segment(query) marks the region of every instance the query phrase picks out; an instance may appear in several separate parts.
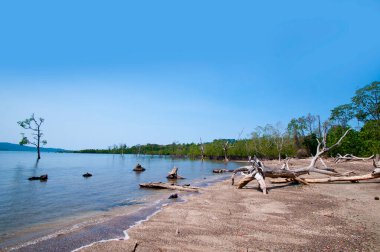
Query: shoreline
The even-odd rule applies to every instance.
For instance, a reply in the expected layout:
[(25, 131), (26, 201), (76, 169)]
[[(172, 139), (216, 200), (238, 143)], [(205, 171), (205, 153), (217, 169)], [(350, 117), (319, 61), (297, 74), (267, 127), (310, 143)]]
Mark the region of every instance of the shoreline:
[[(127, 233), (129, 229), (146, 221), (160, 211), (166, 206), (175, 204), (186, 201), (189, 196), (197, 193), (179, 192), (181, 198), (168, 200), (167, 196), (175, 191), (163, 190), (159, 190), (156, 194), (146, 198), (145, 203), (124, 207), (118, 207), (106, 212), (99, 212), (87, 217), (71, 217), (60, 220), (56, 223), (50, 225), (61, 225), (61, 227), (57, 228), (52, 231), (48, 231), (41, 235), (31, 239), (4, 246), (1, 251), (58, 251), (78, 251), (83, 248), (90, 247), (94, 244), (111, 241), (128, 239)], [(200, 178), (193, 181), (193, 185), (204, 188), (226, 179), (226, 175), (216, 175), (208, 178)], [(33, 229), (38, 229), (41, 226), (29, 228), (33, 233)], [(141, 189), (144, 190), (152, 190), (150, 189)], [(74, 219), (69, 221), (66, 219)]]
[[(269, 251), (378, 251), (380, 247), (380, 220), (379, 201), (373, 199), (380, 194), (380, 178), (375, 180), (357, 183), (345, 183), (315, 184), (308, 186), (301, 186), (290, 184), (274, 184), (268, 183), (269, 195), (264, 195), (257, 190), (257, 182), (252, 182), (244, 189), (238, 190), (232, 187), (229, 180), (218, 183), (204, 189), (203, 193), (189, 196), (188, 200), (180, 204), (164, 206), (159, 212), (143, 223), (132, 227), (128, 231), (129, 239), (95, 244), (78, 251), (132, 251), (136, 246), (138, 251)], [(344, 170), (355, 168), (360, 172), (367, 172), (373, 169), (370, 162), (352, 162), (339, 165), (339, 169)]]
[[(230, 185), (229, 175), (215, 175), (211, 181), (197, 180), (193, 185), (203, 186), (201, 193), (180, 193), (180, 201), (168, 201), (163, 198), (142, 215), (140, 209), (135, 210), (139, 218), (126, 214), (114, 216), (109, 221), (93, 225), (95, 232), (89, 231), (92, 242), (77, 243), (76, 248), (70, 247), (74, 241), (80, 239), (81, 233), (66, 234), (13, 251), (131, 251), (137, 246), (139, 251), (246, 251), (269, 250), (294, 251), (325, 251), (338, 250), (377, 251), (380, 247), (380, 242), (376, 239), (380, 234), (380, 203), (372, 198), (380, 193), (380, 179), (355, 184), (349, 183), (315, 184), (308, 186), (301, 186), (289, 184), (268, 184), (269, 194), (264, 196), (257, 188), (257, 182), (253, 181), (245, 189), (237, 190)], [(340, 164), (342, 171), (360, 167), (359, 172), (365, 172), (373, 170), (370, 163), (353, 162)], [(104, 238), (104, 232), (114, 232), (119, 229), (117, 236)], [(308, 160), (294, 160), (289, 164), (298, 165), (309, 162)], [(162, 190), (161, 196), (167, 196), (174, 191)], [(272, 164), (279, 164), (275, 159)]]

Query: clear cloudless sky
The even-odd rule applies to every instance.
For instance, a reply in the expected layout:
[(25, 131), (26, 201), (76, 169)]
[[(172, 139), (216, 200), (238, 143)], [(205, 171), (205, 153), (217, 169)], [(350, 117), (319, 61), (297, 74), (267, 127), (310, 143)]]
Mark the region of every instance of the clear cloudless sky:
[(102, 148), (121, 143), (129, 145), (151, 143), (168, 144), (174, 141), (185, 142), (211, 141), (216, 138), (236, 138), (243, 128), (245, 137), (259, 125), (282, 123), (284, 128), (291, 118), (313, 113), (327, 119), (332, 107), (349, 102), (356, 89), (380, 79), (380, 1), (361, 0), (275, 1), (165, 1), (68, 1), (17, 1), (0, 2), (0, 142), (18, 143), (23, 129), (16, 124), (33, 113), (46, 119), (43, 128), (49, 147), (60, 147), (68, 149)]

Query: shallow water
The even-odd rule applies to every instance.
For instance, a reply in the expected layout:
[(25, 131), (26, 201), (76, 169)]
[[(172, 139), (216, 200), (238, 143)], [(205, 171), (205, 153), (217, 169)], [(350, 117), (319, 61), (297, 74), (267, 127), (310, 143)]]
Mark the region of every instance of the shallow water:
[[(186, 178), (177, 182), (203, 185), (222, 176), (211, 173), (213, 169), (219, 168), (234, 169), (239, 165), (232, 163), (228, 163), (182, 159), (172, 159), (168, 157), (148, 156), (97, 154), (51, 153), (42, 153), (42, 159), (36, 164), (36, 154), (32, 152), (0, 152), (0, 249), (10, 244), (10, 238), (22, 241), (29, 239), (30, 232), (22, 231), (37, 229), (41, 234), (55, 230), (53, 225), (61, 220), (111, 212), (119, 208), (126, 208), (145, 204), (155, 198), (168, 196), (161, 191), (139, 189), (139, 183), (157, 181), (166, 181), (165, 177), (170, 169), (174, 166), (179, 167), (179, 174)], [(28, 177), (41, 175), (48, 174), (49, 178), (47, 182), (29, 181)], [(131, 171), (138, 162), (146, 168), (146, 172), (138, 173)], [(89, 178), (83, 178), (82, 174), (89, 172), (94, 175)]]

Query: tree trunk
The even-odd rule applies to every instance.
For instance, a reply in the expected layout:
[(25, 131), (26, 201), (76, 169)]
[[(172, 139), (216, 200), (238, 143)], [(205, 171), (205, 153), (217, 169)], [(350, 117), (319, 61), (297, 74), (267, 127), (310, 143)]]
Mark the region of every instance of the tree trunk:
[(38, 158), (37, 157), (38, 161), (41, 157), (40, 154), (40, 136), (41, 138), (40, 134), (40, 130), (38, 126), (37, 133), (37, 146)]

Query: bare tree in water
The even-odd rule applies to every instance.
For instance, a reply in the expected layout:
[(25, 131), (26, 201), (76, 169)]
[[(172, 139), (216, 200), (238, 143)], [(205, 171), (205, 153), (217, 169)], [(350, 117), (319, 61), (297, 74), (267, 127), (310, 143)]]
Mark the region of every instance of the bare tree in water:
[(22, 138), (20, 142), (18, 143), (21, 145), (25, 145), (30, 144), (36, 146), (37, 150), (38, 160), (41, 158), (40, 153), (40, 146), (42, 145), (46, 145), (47, 141), (41, 139), (43, 135), (42, 131), (41, 130), (41, 126), (45, 119), (41, 118), (36, 119), (33, 113), (31, 117), (26, 119), (22, 121), (16, 122), (23, 128), (32, 131), (31, 136), (32, 134), (33, 140), (29, 140), (25, 135), (26, 134), (22, 133)]

